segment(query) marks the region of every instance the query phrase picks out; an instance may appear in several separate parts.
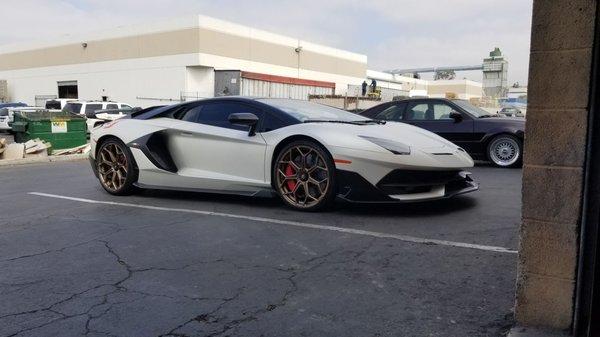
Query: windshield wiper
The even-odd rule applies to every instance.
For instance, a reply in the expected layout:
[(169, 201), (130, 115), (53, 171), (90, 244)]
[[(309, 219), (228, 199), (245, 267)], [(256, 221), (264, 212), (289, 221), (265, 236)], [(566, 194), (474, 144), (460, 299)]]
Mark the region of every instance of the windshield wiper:
[(303, 123), (330, 123), (351, 124), (355, 125), (376, 124), (385, 124), (386, 122), (387, 121), (373, 120), (362, 120), (354, 121), (332, 120), (325, 120), (311, 119), (307, 119), (309, 120), (304, 120)]
[(477, 118), (491, 118), (495, 116), (492, 115), (481, 115)]

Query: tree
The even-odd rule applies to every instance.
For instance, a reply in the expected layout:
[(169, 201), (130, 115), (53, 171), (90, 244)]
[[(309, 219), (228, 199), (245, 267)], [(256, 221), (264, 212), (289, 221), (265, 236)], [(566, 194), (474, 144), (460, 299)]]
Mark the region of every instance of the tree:
[(435, 72), (434, 80), (450, 80), (454, 79), (456, 75), (454, 71), (452, 70), (439, 70)]

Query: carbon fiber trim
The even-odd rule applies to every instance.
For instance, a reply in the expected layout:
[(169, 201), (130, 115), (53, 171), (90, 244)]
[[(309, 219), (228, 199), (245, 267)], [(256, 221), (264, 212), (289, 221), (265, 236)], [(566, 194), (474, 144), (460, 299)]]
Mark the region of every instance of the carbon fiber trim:
[(134, 140), (126, 145), (129, 147), (140, 149), (152, 163), (158, 168), (169, 172), (176, 173), (178, 170), (167, 148), (168, 138), (163, 131), (158, 131), (144, 136)]

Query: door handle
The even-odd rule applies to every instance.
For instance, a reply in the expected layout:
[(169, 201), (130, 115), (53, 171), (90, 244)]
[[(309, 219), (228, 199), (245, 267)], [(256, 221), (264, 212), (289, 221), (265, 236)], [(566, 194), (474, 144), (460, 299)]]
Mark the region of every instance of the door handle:
[(180, 135), (183, 136), (188, 137), (192, 137), (193, 135), (193, 133), (189, 132), (181, 132)]

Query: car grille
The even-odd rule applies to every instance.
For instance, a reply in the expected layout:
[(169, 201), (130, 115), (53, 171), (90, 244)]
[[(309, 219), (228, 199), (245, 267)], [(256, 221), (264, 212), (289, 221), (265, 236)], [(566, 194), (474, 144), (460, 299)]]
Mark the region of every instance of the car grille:
[(450, 184), (454, 185), (463, 183), (465, 178), (460, 175), (458, 170), (438, 171), (403, 170), (399, 169), (391, 172), (378, 182), (377, 187), (385, 193), (389, 195), (408, 194), (423, 193), (431, 191), (431, 187)]

